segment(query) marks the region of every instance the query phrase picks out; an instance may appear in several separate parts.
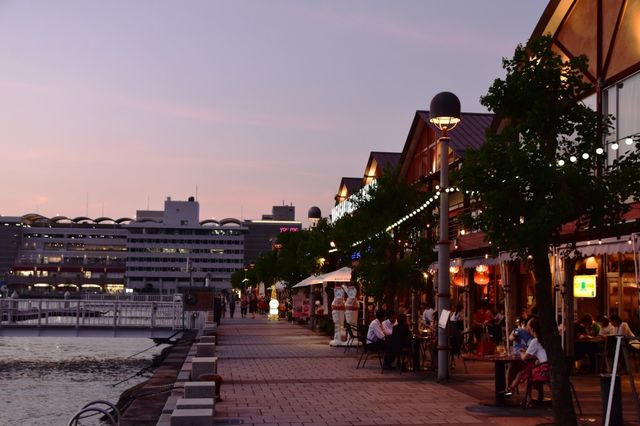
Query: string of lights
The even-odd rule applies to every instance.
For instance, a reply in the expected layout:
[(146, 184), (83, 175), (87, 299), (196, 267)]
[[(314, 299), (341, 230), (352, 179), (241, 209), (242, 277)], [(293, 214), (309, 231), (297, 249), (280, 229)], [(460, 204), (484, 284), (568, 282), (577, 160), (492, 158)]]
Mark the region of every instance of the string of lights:
[[(640, 141), (640, 133), (628, 136), (620, 140), (624, 141), (624, 145), (630, 146)], [(620, 148), (620, 144), (616, 141), (610, 144), (610, 149), (613, 151), (618, 151)], [(578, 160), (578, 156), (572, 154), (569, 158), (570, 163), (576, 163)], [(595, 155), (604, 155), (604, 149), (600, 147), (595, 150)], [(592, 156), (586, 152), (580, 155), (581, 159), (587, 160)], [(562, 158), (557, 161), (557, 165), (561, 167), (565, 165), (566, 161)]]

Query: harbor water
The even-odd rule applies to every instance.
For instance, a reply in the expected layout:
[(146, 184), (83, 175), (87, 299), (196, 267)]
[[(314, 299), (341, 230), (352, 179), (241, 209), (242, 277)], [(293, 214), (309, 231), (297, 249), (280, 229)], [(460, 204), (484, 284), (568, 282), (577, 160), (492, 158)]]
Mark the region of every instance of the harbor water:
[[(153, 355), (158, 354), (166, 346), (155, 346), (149, 338), (97, 338), (75, 337), (58, 338), (48, 337), (0, 337), (0, 425), (15, 426), (66, 425), (72, 416), (86, 404), (95, 400), (105, 400), (115, 403), (122, 392), (147, 378), (151, 373), (136, 374), (150, 366)], [(85, 424), (99, 424), (87, 420)]]

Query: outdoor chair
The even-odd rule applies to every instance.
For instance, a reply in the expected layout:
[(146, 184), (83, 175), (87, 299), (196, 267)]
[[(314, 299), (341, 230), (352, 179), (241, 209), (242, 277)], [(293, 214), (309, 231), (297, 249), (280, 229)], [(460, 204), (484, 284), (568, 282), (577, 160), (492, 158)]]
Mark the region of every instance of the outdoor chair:
[(381, 371), (382, 371), (383, 365), (384, 348), (382, 345), (378, 345), (367, 343), (366, 332), (366, 327), (362, 326), (358, 328), (357, 337), (362, 348), (362, 352), (357, 364), (356, 369), (359, 369), (360, 367), (364, 368), (368, 359), (370, 354), (377, 355), (379, 362)]
[[(396, 354), (396, 358), (397, 366), (400, 372), (406, 371), (408, 365), (413, 365), (414, 357), (413, 348), (411, 344), (400, 349)], [(415, 369), (414, 372), (418, 372)]]
[[(550, 381), (551, 371), (549, 372), (549, 376), (543, 379), (532, 377), (530, 370), (526, 382), (526, 386), (524, 398), (522, 402), (522, 407), (525, 409), (530, 406), (532, 401), (531, 397), (532, 389), (535, 388), (539, 391), (539, 401), (543, 401), (543, 393), (545, 384), (551, 391), (551, 385)], [(568, 378), (567, 378), (572, 398), (576, 405), (581, 416), (583, 413), (574, 385)], [(571, 365), (572, 361), (568, 357), (567, 361), (567, 369)]]
[[(459, 329), (456, 324), (449, 324), (448, 328), (449, 330), (450, 361), (451, 369), (455, 369), (456, 363), (456, 357), (460, 359), (462, 353), (462, 349), (464, 337), (463, 333)], [(465, 369), (465, 372), (467, 372), (466, 363), (463, 361)]]
[[(550, 388), (551, 386), (549, 377), (550, 375), (545, 378), (536, 378), (532, 376), (532, 369), (527, 374), (525, 385), (525, 391), (524, 398), (522, 402), (522, 407), (526, 408), (530, 406), (532, 401), (531, 395), (534, 388), (538, 390), (539, 397), (538, 401), (542, 402), (544, 398), (544, 385), (546, 385)], [(532, 360), (527, 362), (533, 362)]]
[(345, 329), (347, 337), (346, 345), (344, 351), (346, 353), (353, 347), (355, 347), (357, 352), (361, 344), (361, 339), (358, 330), (353, 328), (348, 322), (345, 326)]

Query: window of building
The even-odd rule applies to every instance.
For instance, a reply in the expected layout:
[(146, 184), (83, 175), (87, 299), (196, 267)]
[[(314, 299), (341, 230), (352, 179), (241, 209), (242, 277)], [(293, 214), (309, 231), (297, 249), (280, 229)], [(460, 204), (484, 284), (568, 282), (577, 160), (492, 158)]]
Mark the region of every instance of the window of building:
[[(613, 126), (613, 132), (606, 139), (609, 164), (621, 156), (635, 148), (635, 144), (639, 143), (638, 136), (640, 133), (640, 73), (636, 73), (628, 78), (619, 82), (615, 85), (604, 90), (603, 97), (603, 112), (612, 115), (614, 119)], [(617, 149), (613, 149), (615, 144), (617, 144)]]

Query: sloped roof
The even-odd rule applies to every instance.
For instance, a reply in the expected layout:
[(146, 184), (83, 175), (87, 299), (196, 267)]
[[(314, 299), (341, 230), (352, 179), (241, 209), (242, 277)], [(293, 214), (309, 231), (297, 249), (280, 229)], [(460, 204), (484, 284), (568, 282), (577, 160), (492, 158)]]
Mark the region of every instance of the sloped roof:
[[(494, 118), (494, 114), (486, 113), (469, 113), (463, 112), (461, 115), (461, 121), (451, 133), (451, 139), (450, 146), (459, 158), (464, 158), (466, 149), (477, 149), (485, 142), (485, 132), (490, 126)], [(426, 131), (432, 136), (427, 136), (434, 139), (439, 134), (434, 132), (434, 128), (429, 121), (429, 111), (418, 110), (415, 114), (411, 127), (407, 136), (399, 162), (401, 166), (401, 176), (405, 176), (417, 149), (422, 134)]]
[(347, 190), (349, 195), (357, 193), (363, 186), (363, 182), (362, 178), (347, 177), (343, 177), (340, 184), (340, 190), (344, 186)]
[[(466, 149), (477, 150), (485, 141), (485, 132), (490, 126), (495, 115), (491, 113), (469, 113), (463, 112), (461, 115), (461, 121), (450, 134), (451, 139), (450, 146), (455, 152), (458, 157), (464, 158)], [(418, 111), (417, 113), (421, 119), (429, 123), (429, 111)]]
[(388, 168), (392, 168), (396, 167), (399, 163), (401, 157), (401, 153), (387, 152), (377, 152), (373, 151), (370, 155), (369, 163), (371, 163), (371, 159), (375, 159), (378, 165), (378, 170), (383, 171)]

